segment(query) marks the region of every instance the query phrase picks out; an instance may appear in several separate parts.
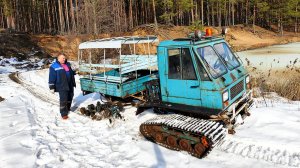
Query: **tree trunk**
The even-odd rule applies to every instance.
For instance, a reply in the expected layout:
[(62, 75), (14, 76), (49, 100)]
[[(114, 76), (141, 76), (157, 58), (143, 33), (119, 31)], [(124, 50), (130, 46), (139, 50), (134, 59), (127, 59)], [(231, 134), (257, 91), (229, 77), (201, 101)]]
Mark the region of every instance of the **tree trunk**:
[(93, 4), (93, 14), (94, 28), (94, 34), (97, 35), (98, 34), (97, 25), (97, 21), (96, 8), (97, 5), (96, 4), (96, 2), (94, 2), (95, 4)]
[(206, 6), (207, 8), (207, 15), (206, 13), (207, 19), (207, 25), (210, 26), (210, 18), (209, 20), (210, 16), (209, 18), (210, 15), (209, 4), (208, 1)]
[(215, 17), (214, 9), (214, 5), (212, 2), (211, 9), (211, 15), (212, 19), (211, 17), (212, 22), (212, 26), (215, 26), (215, 19), (214, 15)]
[(195, 7), (195, 16), (196, 20), (199, 20), (198, 11), (198, 4), (196, 0)]
[(191, 19), (193, 24), (194, 22), (194, 8), (193, 5), (194, 7), (193, 1), (194, 0), (191, 0)]
[(228, 11), (226, 10), (227, 4), (225, 0), (224, 2), (224, 12), (225, 22), (225, 26), (229, 25), (228, 24)]
[(48, 27), (49, 25), (48, 29), (48, 33), (51, 33), (52, 29), (51, 17), (50, 10), (51, 8), (49, 4), (49, 0), (46, 1), (47, 15), (45, 15), (49, 17), (47, 17), (48, 21)]
[[(229, 26), (231, 24), (230, 21), (230, 16), (231, 12), (230, 7), (230, 2), (229, 0), (227, 4), (225, 1), (225, 5), (226, 17), (227, 26)], [(228, 8), (227, 6), (228, 4)]]
[(201, 22), (203, 26), (204, 24), (204, 5), (203, 0), (201, 0)]
[(221, 27), (222, 26), (221, 17), (222, 15), (220, 7), (220, 3), (219, 0), (217, 5), (218, 17), (218, 26)]
[(246, 0), (246, 7), (244, 8), (246, 8), (245, 21), (246, 25), (248, 25), (248, 12), (249, 0)]
[(75, 18), (73, 4), (73, 0), (69, 0), (70, 11), (71, 21), (72, 28), (72, 32), (76, 32)]
[(56, 32), (54, 33), (58, 33), (58, 31), (61, 31), (60, 23), (60, 19), (59, 12), (57, 12), (58, 8), (57, 10), (57, 5), (54, 0), (53, 2), (52, 0), (53, 4), (53, 15), (55, 16)]
[(4, 9), (0, 8), (0, 14), (1, 18), (0, 25), (4, 30), (5, 26), (4, 23), (4, 19), (3, 14), (4, 16), (3, 11), (3, 10)]
[(154, 18), (155, 29), (157, 32), (158, 28), (158, 25), (156, 15), (156, 9), (155, 4), (155, 0), (152, 0), (153, 16)]
[(233, 6), (231, 6), (232, 16), (232, 25), (235, 25), (235, 12), (234, 7), (234, 3), (233, 1), (231, 5)]
[(70, 32), (70, 28), (69, 15), (68, 0), (65, 0), (65, 16), (66, 20), (65, 23), (67, 28), (66, 29), (68, 30), (66, 30), (69, 34)]
[(124, 1), (122, 1), (122, 6), (123, 10), (124, 24), (125, 22), (124, 26), (125, 24), (124, 28), (127, 32), (128, 29), (128, 25), (127, 27), (128, 23), (126, 12), (126, 5)]
[[(299, 32), (298, 31), (298, 17), (296, 15), (295, 22), (295, 33)], [(298, 13), (298, 6), (296, 6), (296, 13)]]
[(59, 19), (60, 29), (60, 33), (64, 32), (65, 29), (63, 20), (62, 7), (61, 1), (58, 1)]
[(84, 5), (85, 11), (84, 9), (85, 13), (86, 23), (82, 23), (86, 25), (85, 29), (86, 27), (86, 33), (90, 33), (90, 21), (89, 17), (90, 19), (88, 12), (88, 7), (87, 3), (88, 5), (87, 0), (84, 1)]
[(12, 23), (11, 18), (11, 16), (7, 16), (6, 19), (7, 24), (7, 28), (10, 29), (11, 27), (11, 21)]
[(4, 13), (6, 17), (7, 27), (13, 29), (15, 29), (15, 19), (13, 15), (14, 11), (13, 13), (13, 4), (11, 3), (14, 3), (8, 0), (6, 0), (1, 3), (4, 3), (4, 11), (5, 9)]
[(254, 5), (253, 10), (253, 26), (252, 24), (253, 28), (253, 32), (255, 33), (255, 27), (256, 13), (256, 5)]
[(283, 21), (281, 13), (280, 15), (280, 28), (281, 36), (283, 36)]
[(76, 31), (78, 34), (78, 26), (79, 28), (78, 22), (79, 18), (78, 11), (79, 13), (78, 8), (78, 0), (75, 0), (75, 4), (76, 18)]
[(133, 27), (133, 12), (132, 9), (133, 11), (132, 6), (132, 0), (129, 0), (129, 28), (132, 29)]

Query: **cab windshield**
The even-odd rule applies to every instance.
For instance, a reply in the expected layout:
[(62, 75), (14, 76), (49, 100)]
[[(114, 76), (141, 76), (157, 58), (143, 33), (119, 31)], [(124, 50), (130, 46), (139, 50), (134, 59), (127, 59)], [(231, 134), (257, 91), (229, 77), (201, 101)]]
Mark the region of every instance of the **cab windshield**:
[(222, 42), (222, 43), (215, 44), (214, 47), (219, 55), (220, 55), (225, 62), (227, 66), (230, 70), (232, 70), (239, 66), (240, 64), (236, 57), (235, 56), (231, 51), (229, 47), (226, 43)]
[(226, 68), (224, 64), (221, 60), (221, 59), (217, 54), (214, 49), (210, 46), (205, 46), (207, 47), (203, 47), (197, 48), (197, 54), (201, 57), (204, 62), (205, 65), (213, 77), (213, 78), (217, 78), (221, 76), (227, 72)]

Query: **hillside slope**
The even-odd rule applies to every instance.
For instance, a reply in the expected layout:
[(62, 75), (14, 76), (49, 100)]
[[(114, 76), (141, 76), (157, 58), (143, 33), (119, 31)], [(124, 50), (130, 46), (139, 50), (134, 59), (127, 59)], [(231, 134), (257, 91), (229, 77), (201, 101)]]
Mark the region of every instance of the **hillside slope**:
[[(32, 55), (41, 57), (54, 56), (63, 51), (72, 60), (76, 60), (77, 58), (78, 45), (82, 42), (102, 38), (124, 36), (134, 36), (157, 35), (161, 41), (164, 40), (185, 37), (192, 31), (186, 26), (160, 26), (157, 31), (150, 25), (145, 25), (136, 28), (128, 32), (122, 32), (124, 33), (117, 32), (109, 34), (89, 35), (58, 35), (54, 36), (42, 34), (38, 35), (18, 34), (14, 34), (2, 32), (0, 34), (0, 41), (2, 45), (0, 47), (0, 56), (15, 57), (22, 59)], [(255, 26), (255, 34), (252, 28), (241, 25), (237, 25), (228, 28), (228, 33), (226, 36), (226, 40), (228, 41), (235, 51), (241, 51), (249, 49), (259, 48), (277, 44), (284, 44), (286, 43), (300, 41), (300, 35), (289, 32), (285, 32), (284, 37), (274, 32)], [(213, 28), (214, 34), (219, 34), (221, 28)]]

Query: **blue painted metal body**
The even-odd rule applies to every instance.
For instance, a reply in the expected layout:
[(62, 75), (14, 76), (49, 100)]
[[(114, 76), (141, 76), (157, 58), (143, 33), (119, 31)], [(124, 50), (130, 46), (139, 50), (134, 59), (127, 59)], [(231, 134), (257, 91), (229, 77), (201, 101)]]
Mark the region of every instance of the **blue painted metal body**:
[[(223, 38), (213, 38), (205, 40), (193, 42), (189, 41), (173, 41), (173, 40), (161, 42), (158, 48), (158, 63), (159, 75), (161, 91), (162, 101), (166, 103), (171, 103), (182, 104), (197, 107), (201, 107), (205, 108), (214, 109), (224, 110), (242, 96), (246, 91), (246, 86), (245, 79), (248, 73), (241, 63), (239, 67), (232, 70), (227, 69), (226, 73), (218, 78), (213, 78), (209, 73), (210, 80), (206, 81), (201, 79), (199, 72), (199, 67), (197, 66), (196, 59), (199, 59), (203, 66), (204, 64), (204, 60), (200, 59), (200, 55), (195, 52), (197, 48), (207, 46), (212, 46), (215, 44), (222, 42), (226, 43)], [(195, 67), (195, 71), (197, 75), (197, 80), (187, 80), (169, 79), (168, 74), (168, 50), (176, 48), (185, 48), (189, 49), (192, 59), (193, 65), (189, 65)], [(242, 82), (243, 90), (233, 97), (229, 97), (229, 102), (227, 106), (224, 105), (222, 96), (223, 92), (228, 91), (231, 96), (230, 89), (240, 82)], [(204, 66), (204, 67), (208, 73), (207, 67)]]
[[(116, 97), (125, 98), (140, 92), (146, 89), (145, 87), (145, 83), (152, 80), (157, 79), (157, 72), (150, 73), (149, 67), (152, 67), (153, 65), (157, 65), (157, 55), (121, 55), (120, 59), (122, 64), (118, 65), (108, 64), (102, 65), (104, 64), (93, 64), (91, 65), (87, 64), (82, 67), (84, 68), (88, 68), (87, 72), (92, 71), (89, 66), (97, 67), (101, 67), (105, 66), (111, 68), (116, 68), (111, 70), (104, 73), (99, 73), (88, 75), (80, 79), (81, 86), (81, 90), (85, 92), (98, 92), (107, 95)], [(140, 74), (139, 71), (149, 71), (145, 74)]]
[[(95, 79), (91, 80), (90, 78), (82, 78), (80, 79), (81, 89), (84, 91), (94, 92), (98, 92), (103, 94), (112, 96), (116, 97), (125, 98), (129, 96), (140, 92), (146, 89), (144, 83), (157, 78), (156, 74), (150, 74), (152, 75), (147, 75), (139, 78), (126, 81), (122, 83), (118, 82), (103, 80), (99, 80)], [(108, 76), (109, 75), (114, 75), (119, 78), (119, 73), (114, 70), (106, 72)], [(103, 76), (103, 74), (97, 74), (99, 75), (94, 75), (94, 77)]]
[[(194, 42), (187, 40), (180, 41), (170, 40), (161, 42), (157, 48), (157, 56), (158, 74), (147, 75), (123, 82), (113, 82), (101, 79), (102, 80), (92, 80), (89, 78), (82, 78), (80, 79), (82, 91), (98, 92), (109, 95), (123, 98), (145, 90), (145, 83), (159, 78), (161, 93), (161, 98), (163, 103), (170, 103), (181, 104), (195, 107), (199, 107), (211, 109), (216, 109), (222, 111), (224, 110), (241, 97), (246, 91), (246, 83), (245, 79), (248, 74), (242, 64), (231, 70), (227, 66), (226, 71), (221, 77), (214, 78), (210, 73), (204, 61), (199, 54), (200, 53), (195, 52), (199, 47), (212, 46), (219, 43), (226, 43), (223, 38), (212, 38), (199, 41), (194, 41)], [(196, 75), (196, 79), (191, 80), (173, 79), (169, 79), (168, 68), (169, 60), (168, 49), (184, 49), (188, 50), (192, 60), (192, 64), (189, 66), (194, 67)], [(228, 105), (224, 105), (222, 94), (227, 91), (231, 96), (231, 89), (238, 84), (243, 87), (241, 91), (234, 95), (234, 97), (229, 96)], [(205, 80), (201, 79), (200, 68), (197, 63), (197, 59), (200, 60), (200, 64), (202, 65), (209, 76), (209, 80)], [(106, 75), (118, 77), (121, 75), (116, 71), (112, 70), (106, 73)], [(94, 76), (103, 77), (103, 74), (99, 74)], [(126, 78), (126, 74), (122, 74), (122, 76)]]

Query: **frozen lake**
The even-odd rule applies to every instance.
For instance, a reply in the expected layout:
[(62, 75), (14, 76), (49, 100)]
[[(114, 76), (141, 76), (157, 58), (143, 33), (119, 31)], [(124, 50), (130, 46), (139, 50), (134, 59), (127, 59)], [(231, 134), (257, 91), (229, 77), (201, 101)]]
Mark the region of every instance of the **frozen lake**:
[(295, 67), (293, 68), (300, 68), (300, 42), (296, 43), (293, 43), (281, 45), (276, 45), (259, 49), (250, 50), (236, 53), (242, 60), (244, 64), (253, 67), (257, 68), (259, 70), (267, 70), (272, 69), (272, 70), (276, 69), (276, 70)]

